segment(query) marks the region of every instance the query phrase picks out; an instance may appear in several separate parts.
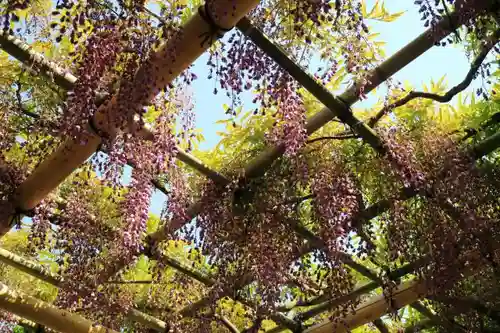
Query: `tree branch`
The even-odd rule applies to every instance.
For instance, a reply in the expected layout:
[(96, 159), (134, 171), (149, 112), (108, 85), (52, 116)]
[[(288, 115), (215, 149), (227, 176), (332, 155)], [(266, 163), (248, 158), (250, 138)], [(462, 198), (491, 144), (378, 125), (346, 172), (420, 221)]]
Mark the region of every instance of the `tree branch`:
[(376, 115), (369, 119), (368, 126), (373, 127), (385, 116), (390, 113), (394, 109), (403, 106), (414, 99), (419, 98), (430, 99), (440, 103), (445, 103), (450, 101), (453, 97), (467, 88), (476, 76), (481, 66), (491, 49), (495, 46), (499, 39), (500, 35), (500, 30), (497, 30), (492, 37), (490, 41), (486, 43), (480, 52), (473, 61), (469, 70), (463, 81), (453, 87), (444, 94), (442, 95), (427, 92), (417, 91), (411, 91), (404, 97), (386, 106), (379, 111), (378, 111)]
[(448, 331), (451, 332), (465, 332), (464, 328), (460, 326), (451, 319), (435, 314), (429, 309), (425, 306), (419, 301), (418, 301), (411, 304), (410, 306), (420, 313), (434, 322), (437, 323)]
[(360, 137), (358, 135), (350, 134), (342, 134), (340, 135), (319, 137), (312, 139), (306, 141), (306, 144), (310, 144), (316, 142), (326, 140), (342, 140), (358, 138)]
[(216, 314), (213, 316), (220, 322), (232, 333), (240, 333), (239, 329), (228, 319), (226, 317)]
[(156, 282), (152, 280), (140, 280), (132, 281), (134, 280), (128, 281), (111, 280), (104, 283), (109, 284), (155, 284)]
[(500, 325), (500, 311), (493, 308), (489, 307), (479, 300), (474, 297), (466, 297), (462, 298), (456, 297), (452, 297), (441, 295), (431, 296), (430, 299), (455, 307), (466, 310), (472, 309), (483, 315), (487, 316), (498, 324)]

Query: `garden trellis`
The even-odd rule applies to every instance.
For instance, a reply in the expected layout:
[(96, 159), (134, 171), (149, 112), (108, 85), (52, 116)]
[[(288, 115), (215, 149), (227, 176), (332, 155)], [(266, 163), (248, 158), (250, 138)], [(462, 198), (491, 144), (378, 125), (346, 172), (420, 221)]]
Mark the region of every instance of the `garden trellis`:
[[(411, 92), (405, 97), (381, 109), (379, 113), (365, 121), (356, 118), (350, 107), (360, 99), (360, 85), (367, 94), (467, 21), (478, 15), (497, 10), (495, 1), (472, 1), (474, 10), (450, 14), (370, 72), (366, 84), (355, 84), (337, 98), (316, 80), (310, 76), (245, 17), (259, 3), (240, 1), (211, 1), (188, 21), (178, 38), (173, 38), (139, 69), (131, 87), (140, 88), (137, 104), (144, 106), (209, 47), (209, 43), (192, 43), (192, 40), (207, 38), (211, 41), (235, 25), (239, 30), (326, 107), (308, 119), (304, 127), (309, 136), (336, 118), (348, 126), (353, 135), (367, 143), (381, 156), (391, 154), (385, 142), (373, 129), (379, 120), (393, 109), (417, 98), (430, 99), (439, 102), (446, 102), (468, 87), (489, 52), (498, 41), (498, 32), (493, 33), (473, 62), (470, 70), (463, 82), (449, 90), (445, 95)], [(116, 106), (119, 102), (118, 92), (110, 98), (100, 95), (100, 107), (93, 115), (83, 144), (70, 138), (55, 152), (35, 169), (25, 181), (17, 188), (1, 221), (4, 233), (12, 228), (16, 215), (29, 213), (68, 176), (101, 147), (101, 134), (112, 135), (126, 121), (117, 111), (124, 111)], [(424, 281), (414, 280), (402, 284), (391, 291), (389, 295), (381, 295), (370, 298), (358, 306), (355, 312), (346, 316), (342, 325), (330, 321), (305, 329), (304, 321), (348, 301), (353, 301), (384, 284), (378, 274), (358, 263), (346, 253), (341, 252), (337, 254), (339, 260), (373, 281), (342, 296), (330, 300), (327, 292), (310, 303), (312, 307), (295, 318), (286, 317), (282, 312), (263, 310), (266, 316), (279, 325), (273, 332), (288, 329), (293, 331), (320, 332), (342, 331), (345, 327), (352, 329), (373, 321), (395, 308), (400, 308), (413, 303), (426, 296), (430, 291)], [(219, 185), (224, 186), (262, 177), (275, 161), (286, 152), (285, 143), (265, 150), (246, 166), (236, 181), (208, 167), (194, 157), (177, 147), (176, 158)], [(29, 304), (37, 302), (30, 297), (26, 308), (17, 307), (19, 302), (5, 286), (0, 303), (4, 309), (53, 329), (65, 332), (87, 332), (92, 324), (78, 316), (71, 315), (68, 319), (84, 323), (79, 329), (64, 321), (66, 314), (52, 307), (29, 308)], [(62, 89), (73, 90), (78, 79), (31, 50), (29, 46), (20, 40), (4, 33), (0, 37), (0, 44), (4, 50), (31, 68), (50, 78)], [(167, 227), (147, 236), (146, 244), (138, 253), (154, 258), (159, 255), (155, 252), (160, 242), (167, 240), (170, 233), (179, 229), (203, 211), (203, 202), (198, 202), (188, 208), (183, 219), (173, 219)], [(51, 273), (39, 265), (2, 250), (0, 260), (62, 289), (67, 288), (61, 277)], [(289, 217), (282, 222), (288, 225), (302, 238), (306, 240), (298, 254), (303, 256), (316, 249), (326, 249), (328, 244), (294, 219)], [(353, 228), (361, 233), (363, 223), (389, 210), (392, 204), (390, 200), (383, 200), (361, 210), (352, 220)], [(210, 276), (187, 267), (173, 257), (162, 258), (168, 265), (208, 286), (216, 284), (216, 276)], [(495, 150), (500, 144), (500, 132), (471, 147), (470, 155), (478, 160)], [(157, 331), (166, 330), (169, 324), (132, 308), (128, 313), (129, 318)], [(428, 258), (424, 257), (387, 274), (391, 280), (396, 280), (428, 264)], [(209, 295), (177, 312), (183, 317), (195, 317), (198, 311), (212, 303), (214, 298)], [(231, 297), (234, 291), (252, 283), (253, 275), (244, 275), (231, 286), (217, 293), (217, 297)], [(401, 200), (434, 194), (417, 190), (413, 183), (396, 196)], [(450, 216), (459, 220), (463, 219), (458, 207), (437, 198), (438, 205)], [(128, 263), (119, 261), (108, 269), (101, 278), (104, 284)], [(152, 132), (139, 122), (138, 136), (145, 140), (154, 139)], [(211, 314), (231, 331), (238, 331), (226, 318), (217, 314)], [(235, 300), (253, 308), (260, 308), (256, 301), (240, 297)], [(471, 274), (476, 267), (472, 263), (469, 267), (463, 267), (464, 275)], [(491, 254), (497, 248), (494, 240), (486, 245)], [(153, 185), (167, 193), (160, 181), (153, 180)], [(227, 14), (227, 8), (232, 8), (232, 15)], [(474, 249), (471, 256), (478, 255)], [(156, 78), (151, 83), (149, 76)]]

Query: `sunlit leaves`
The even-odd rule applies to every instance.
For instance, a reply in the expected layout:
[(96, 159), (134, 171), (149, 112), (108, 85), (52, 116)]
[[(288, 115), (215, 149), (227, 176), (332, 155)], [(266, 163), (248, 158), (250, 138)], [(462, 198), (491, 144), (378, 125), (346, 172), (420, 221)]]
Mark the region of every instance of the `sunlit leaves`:
[(377, 0), (371, 9), (368, 11), (366, 7), (366, 1), (362, 1), (362, 13), (364, 18), (369, 19), (386, 22), (391, 22), (397, 19), (402, 16), (405, 12), (400, 12), (391, 14), (386, 8), (384, 1)]

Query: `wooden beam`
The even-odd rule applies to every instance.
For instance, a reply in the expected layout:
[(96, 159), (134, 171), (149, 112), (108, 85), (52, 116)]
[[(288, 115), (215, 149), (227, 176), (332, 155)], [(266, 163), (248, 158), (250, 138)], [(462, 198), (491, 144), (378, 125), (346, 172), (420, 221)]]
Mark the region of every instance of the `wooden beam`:
[(390, 333), (389, 329), (388, 328), (380, 318), (377, 319), (372, 322), (372, 323), (379, 331), (381, 333)]
[[(439, 321), (437, 321), (431, 318), (425, 318), (411, 325), (404, 328), (404, 333), (415, 333), (420, 332), (425, 329), (431, 328), (435, 326), (439, 325)], [(452, 318), (459, 315), (463, 314), (467, 312), (466, 310), (460, 309), (461, 310), (457, 312), (455, 308), (454, 310), (445, 312), (445, 316), (448, 318)]]
[(355, 313), (349, 315), (337, 323), (328, 321), (312, 327), (304, 331), (304, 333), (333, 333), (348, 332), (355, 328), (373, 321), (379, 318), (389, 312), (403, 307), (414, 302), (424, 296), (426, 291), (425, 283), (418, 281), (411, 281), (403, 284), (394, 290), (391, 294), (391, 302), (389, 303), (386, 296), (382, 295), (375, 296), (357, 307)]
[[(6, 52), (27, 66), (35, 68), (44, 76), (55, 83), (58, 86), (65, 90), (72, 90), (78, 78), (69, 72), (61, 68), (54, 62), (48, 60), (41, 54), (33, 50), (31, 46), (14, 36), (6, 35), (0, 30), (0, 47)], [(231, 181), (216, 171), (210, 168), (200, 160), (184, 151), (179, 147), (177, 147), (178, 152), (176, 156), (177, 159), (219, 184), (227, 184)], [(142, 135), (145, 139), (150, 139), (153, 135), (144, 127)], [(95, 103), (100, 104), (99, 98)]]
[[(138, 97), (144, 106), (168, 84), (195, 61), (198, 57), (210, 47), (210, 43), (201, 43), (202, 37), (208, 32), (213, 32), (211, 37), (215, 38), (217, 33), (197, 11), (184, 26), (178, 37), (170, 39), (160, 50), (152, 54), (144, 66), (139, 69), (133, 81), (139, 90)], [(25, 211), (34, 208), (38, 203), (96, 151), (101, 143), (101, 138), (93, 132), (89, 125), (88, 132), (79, 140), (68, 139), (50, 156), (43, 161), (17, 189), (12, 204), (19, 209)], [(259, 4), (258, 0), (243, 0), (235, 2), (234, 0), (218, 0), (210, 3), (209, 8), (214, 11), (211, 15), (220, 27), (230, 29), (245, 15)], [(121, 126), (118, 96), (114, 95), (111, 99), (100, 106), (94, 116), (94, 122), (100, 130), (111, 136), (115, 135), (117, 128)], [(0, 224), (0, 234), (4, 234), (10, 230), (10, 219), (4, 219)], [(145, 86), (144, 82), (152, 82), (152, 84)]]
[[(370, 72), (370, 84), (365, 87), (365, 93), (370, 92), (384, 82), (394, 74), (406, 66), (425, 52), (434, 46), (436, 42), (444, 38), (454, 30), (456, 26), (461, 25), (466, 19), (470, 18), (469, 13), (455, 13), (447, 17), (443, 18), (438, 24), (437, 29), (442, 32), (438, 35), (435, 34), (435, 28), (430, 28)], [(253, 178), (262, 176), (265, 172), (273, 163), (277, 159), (283, 155), (285, 151), (284, 145), (278, 145), (267, 149), (249, 163), (244, 170), (244, 178)], [(331, 110), (326, 107), (306, 120), (306, 130), (309, 135), (313, 133), (335, 118), (339, 110)], [(187, 210), (188, 219), (184, 220), (171, 220), (169, 230), (177, 230), (197, 215), (201, 207), (200, 203), (196, 203)], [(357, 82), (338, 97), (342, 102), (350, 106), (359, 101), (359, 95), (357, 91), (359, 84)], [(157, 241), (163, 241), (166, 236), (163, 229), (150, 236)], [(485, 1), (482, 5), (486, 8), (491, 7), (492, 1)]]
[(0, 282), (0, 308), (19, 316), (35, 322), (59, 332), (68, 333), (118, 333), (108, 328), (99, 325), (95, 325), (92, 321), (78, 315), (58, 308), (52, 305), (17, 291), (11, 289), (6, 285)]
[[(63, 285), (63, 279), (60, 275), (52, 273), (52, 272), (41, 265), (21, 257), (4, 249), (0, 249), (0, 261), (7, 265), (11, 266), (48, 283), (59, 288)], [(160, 332), (164, 332), (167, 327), (166, 323), (140, 311), (132, 308), (127, 314), (130, 319), (150, 328), (154, 329)]]
[(238, 22), (237, 27), (242, 33), (248, 37), (262, 50), (277, 63), (308, 91), (322, 103), (333, 115), (337, 117), (346, 124), (376, 150), (382, 153), (383, 147), (381, 140), (372, 129), (354, 116), (350, 109), (350, 104), (345, 103), (344, 101), (333, 95), (321, 84), (311, 76), (295, 62), (286, 55), (287, 54), (266, 37), (259, 29), (252, 25), (249, 19), (245, 17)]

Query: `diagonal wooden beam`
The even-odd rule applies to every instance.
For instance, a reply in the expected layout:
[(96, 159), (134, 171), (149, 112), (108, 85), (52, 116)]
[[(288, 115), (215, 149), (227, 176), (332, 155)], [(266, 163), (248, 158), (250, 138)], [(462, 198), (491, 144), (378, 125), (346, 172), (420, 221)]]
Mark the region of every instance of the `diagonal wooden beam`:
[[(413, 333), (422, 332), (423, 330), (437, 326), (441, 323), (430, 318), (425, 318), (411, 325), (404, 328), (404, 333)], [(444, 315), (448, 318), (452, 318), (466, 313), (471, 309), (465, 309), (461, 307), (459, 309), (455, 308), (445, 312)], [(490, 333), (488, 330), (482, 333)]]
[[(57, 85), (65, 90), (72, 90), (78, 78), (69, 72), (63, 69), (54, 62), (47, 59), (40, 53), (34, 51), (31, 46), (15, 36), (6, 35), (0, 31), (0, 47), (6, 52), (21, 62), (26, 66), (34, 68), (38, 70), (40, 74), (52, 81)], [(176, 148), (178, 152), (176, 158), (190, 167), (209, 178), (215, 182), (223, 185), (227, 184), (231, 181), (216, 171), (210, 168), (201, 161), (183, 150), (179, 147)], [(146, 139), (151, 138), (152, 134), (145, 128), (142, 135)], [(158, 184), (154, 185), (162, 191), (166, 191), (162, 188), (159, 188)], [(95, 103), (100, 103), (99, 99)]]
[(379, 330), (380, 333), (390, 333), (390, 332), (388, 328), (383, 321), (379, 318), (375, 320), (371, 323)]
[(304, 333), (329, 333), (348, 332), (355, 328), (373, 321), (385, 314), (396, 309), (401, 308), (421, 298), (425, 293), (425, 283), (416, 281), (410, 281), (400, 286), (391, 293), (391, 301), (389, 304), (387, 297), (383, 295), (378, 295), (371, 298), (357, 307), (354, 313), (349, 315), (337, 324), (329, 321), (314, 326), (304, 331)]
[[(64, 72), (56, 64), (46, 60), (39, 54), (30, 49), (28, 45), (10, 35), (3, 44), (8, 46), (7, 50), (13, 53), (19, 61), (29, 61), (33, 65), (44, 69), (46, 76), (52, 78), (59, 77), (59, 82), (66, 80), (66, 85), (60, 88), (73, 87), (77, 79), (75, 76), (67, 73), (63, 77), (60, 73)], [(224, 184), (229, 182), (229, 180), (215, 171), (208, 168), (191, 156), (180, 150), (178, 156), (181, 161), (186, 160), (188, 165), (190, 165), (214, 181), (220, 184)], [(172, 258), (164, 258), (166, 264), (199, 281), (209, 286), (213, 285), (214, 281), (210, 278), (188, 269)], [(373, 280), (378, 279), (377, 275), (356, 262), (348, 255), (344, 253), (340, 253), (340, 259), (347, 265), (361, 274)], [(311, 242), (313, 246), (320, 248), (324, 246), (323, 240), (311, 233), (306, 229), (301, 227), (296, 223), (294, 223), (294, 230)], [(296, 325), (288, 321), (284, 320), (282, 315), (278, 314), (271, 315), (280, 322), (289, 326)], [(165, 191), (158, 181), (154, 181), (153, 184), (158, 189)], [(0, 45), (4, 36), (0, 34)], [(205, 300), (204, 302), (199, 304), (205, 304)]]
[(52, 305), (12, 289), (0, 282), (0, 308), (26, 319), (33, 321), (56, 331), (66, 333), (118, 333), (108, 328), (99, 325), (95, 325), (92, 321), (78, 315), (58, 308)]
[[(218, 33), (204, 17), (203, 13), (197, 12), (182, 28), (182, 32), (176, 38), (172, 38), (156, 52), (151, 55), (149, 59), (137, 72), (132, 82), (140, 90), (137, 94), (137, 103), (146, 104), (159, 93), (162, 88), (171, 82), (183, 71), (187, 68), (204, 52), (210, 47), (210, 43), (202, 43), (202, 37), (208, 33), (208, 37), (216, 38)], [(33, 208), (48, 194), (97, 150), (102, 140), (92, 129), (90, 123), (87, 131), (80, 140), (69, 139), (60, 145), (58, 149), (41, 163), (17, 189), (12, 204), (19, 210), (26, 211)], [(215, 19), (217, 25), (224, 29), (230, 29), (245, 15), (259, 4), (258, 0), (243, 0), (236, 2), (232, 0), (217, 0), (209, 3), (209, 9), (215, 11), (209, 14)], [(118, 112), (119, 108), (118, 96), (116, 94), (99, 107), (93, 117), (93, 121), (100, 130), (112, 137), (116, 134), (117, 129), (122, 125)], [(10, 228), (10, 219), (4, 218), (0, 223), (1, 233), (6, 233)]]
[(267, 38), (259, 29), (254, 26), (246, 16), (237, 23), (236, 27), (271, 58), (292, 76), (298, 82), (324, 105), (334, 116), (338, 117), (341, 121), (350, 126), (352, 130), (378, 151), (382, 151), (383, 149), (381, 141), (372, 129), (355, 117), (350, 109), (350, 105), (344, 102), (342, 98), (336, 97), (329, 92), (326, 88), (311, 76), (296, 63), (287, 56), (285, 52)]
[[(447, 17), (443, 18), (437, 25), (436, 29), (442, 32), (438, 35), (435, 34), (435, 28), (427, 30), (377, 67), (369, 74), (369, 83), (365, 88), (365, 93), (368, 93), (377, 87), (394, 74), (403, 68), (435, 45), (435, 43), (444, 38), (470, 17), (470, 13), (455, 13)], [(285, 150), (285, 145), (278, 145), (265, 150), (245, 167), (244, 172), (244, 178), (255, 178), (263, 175), (273, 162), (284, 154)], [(339, 111), (330, 109), (326, 107), (307, 120), (306, 125), (307, 133), (310, 135), (335, 118)], [(345, 109), (345, 105), (350, 106), (359, 101), (359, 94), (357, 93), (360, 83), (356, 83), (336, 98), (342, 102), (342, 108)], [(173, 231), (178, 229), (197, 215), (201, 207), (200, 203), (195, 203), (187, 212), (188, 220), (172, 220), (169, 226), (169, 230)], [(166, 239), (165, 230), (161, 230), (151, 236), (153, 240), (160, 241)], [(486, 8), (492, 7), (493, 2), (485, 1), (482, 5)]]
[[(42, 265), (32, 262), (4, 249), (0, 248), (0, 262), (4, 263), (32, 276), (37, 278), (57, 287), (61, 287), (64, 281), (60, 275), (53, 273)], [(140, 323), (147, 327), (154, 329), (160, 332), (164, 332), (167, 327), (166, 323), (140, 311), (132, 308), (128, 313), (128, 317), (132, 320)]]

